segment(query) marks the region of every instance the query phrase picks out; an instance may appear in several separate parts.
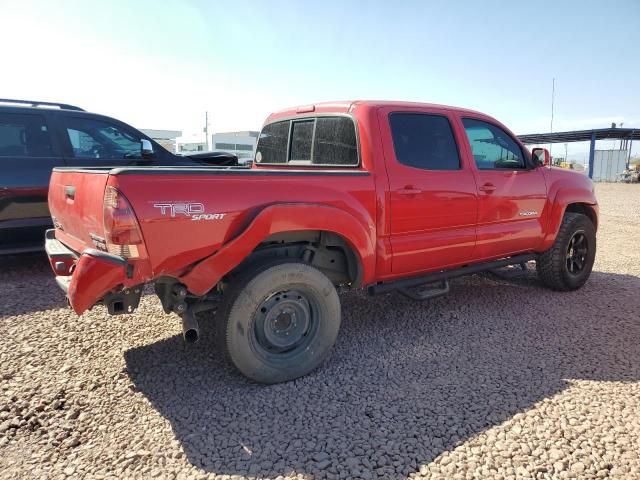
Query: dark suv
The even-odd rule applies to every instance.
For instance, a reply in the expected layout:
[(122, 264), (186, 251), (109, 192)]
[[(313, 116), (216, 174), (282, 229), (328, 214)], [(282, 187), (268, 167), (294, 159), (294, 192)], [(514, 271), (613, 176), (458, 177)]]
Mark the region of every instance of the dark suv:
[(109, 117), (87, 112), (80, 108), (66, 104), (0, 99), (0, 254), (20, 253), (42, 249), (44, 244), (44, 231), (52, 226), (47, 203), (47, 197), (50, 174), (54, 167), (65, 166), (184, 165), (237, 165), (237, 159), (234, 155), (223, 152), (210, 152), (192, 157), (185, 157), (172, 154), (146, 135), (125, 123)]

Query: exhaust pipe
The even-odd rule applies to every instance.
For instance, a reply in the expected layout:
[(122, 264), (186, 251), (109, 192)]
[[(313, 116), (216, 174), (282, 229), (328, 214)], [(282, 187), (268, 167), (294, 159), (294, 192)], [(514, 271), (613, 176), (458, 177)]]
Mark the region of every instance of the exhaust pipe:
[(197, 342), (199, 338), (199, 327), (198, 322), (193, 312), (189, 308), (182, 316), (183, 337), (186, 343), (190, 343), (192, 344)]

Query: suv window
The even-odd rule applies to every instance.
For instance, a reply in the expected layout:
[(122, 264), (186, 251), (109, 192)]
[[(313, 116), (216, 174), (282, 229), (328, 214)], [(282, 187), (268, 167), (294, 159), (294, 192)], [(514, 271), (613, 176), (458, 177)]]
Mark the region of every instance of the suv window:
[(119, 159), (141, 157), (141, 150), (140, 139), (121, 127), (103, 121), (78, 117), (70, 117), (66, 118), (67, 133), (72, 149), (73, 157), (80, 158)]
[(519, 169), (526, 168), (526, 164), (520, 147), (505, 131), (498, 127), (489, 123), (483, 121), (472, 119), (463, 119), (464, 126), (472, 151), (476, 165), (480, 169)]
[(412, 167), (429, 170), (455, 170), (460, 169), (460, 158), (449, 120), (445, 116), (416, 113), (391, 113), (390, 118), (390, 125), (392, 133), (395, 154), (398, 161), (403, 164)]
[(308, 118), (275, 122), (265, 126), (260, 135), (256, 149), (256, 162), (262, 164), (283, 164), (289, 162), (310, 165), (337, 166), (358, 166), (358, 155), (355, 125), (352, 119), (347, 117), (328, 117)]
[(31, 114), (22, 114), (2, 113), (0, 116), (0, 157), (18, 157), (22, 156), (31, 157), (49, 157), (53, 155), (50, 135), (43, 115)]

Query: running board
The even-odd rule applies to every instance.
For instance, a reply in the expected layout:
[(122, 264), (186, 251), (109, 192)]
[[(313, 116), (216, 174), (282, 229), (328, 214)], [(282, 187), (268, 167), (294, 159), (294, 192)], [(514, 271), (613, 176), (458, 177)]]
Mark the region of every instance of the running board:
[(404, 290), (426, 284), (443, 281), (453, 278), (481, 272), (484, 271), (522, 263), (537, 259), (538, 255), (534, 254), (524, 254), (494, 261), (465, 266), (460, 268), (431, 273), (423, 276), (407, 278), (389, 282), (382, 282), (368, 287), (368, 291), (369, 295), (376, 295), (386, 293), (397, 290)]
[(441, 282), (441, 287), (429, 286), (425, 285), (421, 287), (409, 288), (403, 288), (398, 290), (400, 293), (409, 298), (416, 301), (424, 301), (445, 295), (450, 291), (448, 279)]

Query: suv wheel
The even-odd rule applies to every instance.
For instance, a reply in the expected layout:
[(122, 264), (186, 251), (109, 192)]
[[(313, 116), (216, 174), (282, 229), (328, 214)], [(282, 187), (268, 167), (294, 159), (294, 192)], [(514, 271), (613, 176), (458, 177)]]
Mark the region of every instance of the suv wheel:
[(538, 276), (545, 285), (554, 290), (565, 291), (576, 290), (584, 285), (591, 273), (596, 254), (596, 238), (595, 229), (590, 219), (586, 215), (575, 213), (566, 213), (564, 217), (556, 239), (552, 247), (547, 251), (540, 255), (537, 261), (537, 268)]
[(269, 384), (287, 381), (305, 375), (320, 365), (328, 355), (337, 337), (341, 320), (340, 303), (335, 287), (325, 275), (315, 268), (302, 262), (289, 259), (266, 264), (248, 272), (236, 281), (225, 294), (226, 298), (221, 317), (226, 319), (226, 348), (233, 363), (244, 375), (256, 381)]

